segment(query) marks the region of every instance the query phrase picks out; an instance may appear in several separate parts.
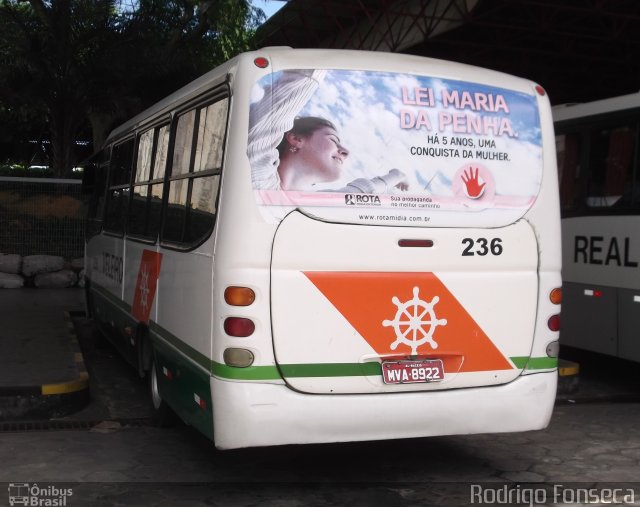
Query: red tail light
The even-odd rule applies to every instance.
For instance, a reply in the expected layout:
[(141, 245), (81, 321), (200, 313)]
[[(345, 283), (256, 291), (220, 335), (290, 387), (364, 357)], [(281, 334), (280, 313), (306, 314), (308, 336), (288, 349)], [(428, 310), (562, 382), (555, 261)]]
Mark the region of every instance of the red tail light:
[(269, 63), (269, 62), (266, 58), (262, 57), (258, 57), (254, 59), (254, 63), (257, 67), (261, 68), (265, 68), (268, 67)]
[(250, 319), (237, 317), (230, 317), (224, 320), (224, 329), (227, 334), (231, 336), (238, 337), (247, 337), (251, 335), (255, 330), (255, 324)]
[(400, 239), (397, 244), (401, 247), (433, 247), (433, 240), (408, 239)]
[(551, 331), (559, 331), (560, 327), (560, 316), (561, 315), (557, 314), (552, 316), (548, 319), (548, 326)]

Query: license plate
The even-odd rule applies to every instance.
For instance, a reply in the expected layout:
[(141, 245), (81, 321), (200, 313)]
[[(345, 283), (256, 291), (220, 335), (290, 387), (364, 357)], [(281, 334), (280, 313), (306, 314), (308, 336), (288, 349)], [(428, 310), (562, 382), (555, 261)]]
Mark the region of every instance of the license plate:
[(444, 369), (442, 360), (438, 359), (429, 359), (431, 360), (407, 361), (386, 361), (382, 362), (382, 368), (383, 380), (385, 384), (424, 383), (442, 381), (444, 378)]

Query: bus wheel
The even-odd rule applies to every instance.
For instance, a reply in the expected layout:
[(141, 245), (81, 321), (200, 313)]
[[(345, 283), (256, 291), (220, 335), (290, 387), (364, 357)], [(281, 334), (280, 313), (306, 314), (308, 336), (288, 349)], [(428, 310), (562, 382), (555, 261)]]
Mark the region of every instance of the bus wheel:
[(168, 427), (174, 425), (177, 419), (174, 412), (162, 398), (159, 391), (157, 372), (155, 360), (151, 359), (151, 366), (148, 377), (150, 397), (153, 413), (152, 417), (155, 425), (161, 427)]

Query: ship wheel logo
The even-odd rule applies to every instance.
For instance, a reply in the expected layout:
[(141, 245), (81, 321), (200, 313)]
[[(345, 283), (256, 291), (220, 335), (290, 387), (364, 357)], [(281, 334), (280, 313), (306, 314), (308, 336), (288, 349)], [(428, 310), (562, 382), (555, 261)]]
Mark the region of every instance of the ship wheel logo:
[(439, 297), (435, 296), (430, 303), (419, 298), (419, 287), (413, 287), (413, 298), (403, 303), (395, 295), (391, 300), (397, 307), (397, 311), (393, 320), (384, 320), (381, 324), (385, 327), (393, 327), (397, 338), (390, 346), (391, 350), (395, 350), (399, 344), (404, 344), (410, 346), (412, 350), (412, 355), (417, 355), (418, 347), (428, 342), (433, 350), (439, 346), (433, 339), (433, 335), (437, 327), (447, 325), (447, 319), (438, 319), (435, 314), (434, 307), (439, 301)]

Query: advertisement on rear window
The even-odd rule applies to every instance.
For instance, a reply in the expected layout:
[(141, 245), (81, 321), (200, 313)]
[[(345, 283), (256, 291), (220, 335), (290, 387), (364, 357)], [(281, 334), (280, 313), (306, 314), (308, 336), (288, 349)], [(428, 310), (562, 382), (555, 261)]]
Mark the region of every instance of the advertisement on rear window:
[(248, 153), (256, 202), (267, 219), (277, 221), (292, 209), (301, 208), (324, 217), (363, 222), (422, 222), (426, 225), (451, 225), (457, 220), (463, 224), (471, 211), (494, 222), (497, 215), (507, 213), (510, 220), (521, 216), (535, 201), (542, 179), (542, 158), (540, 120), (535, 95), (468, 82), (408, 74), (362, 71), (298, 69), (279, 71), (262, 78), (252, 90), (248, 144)]

